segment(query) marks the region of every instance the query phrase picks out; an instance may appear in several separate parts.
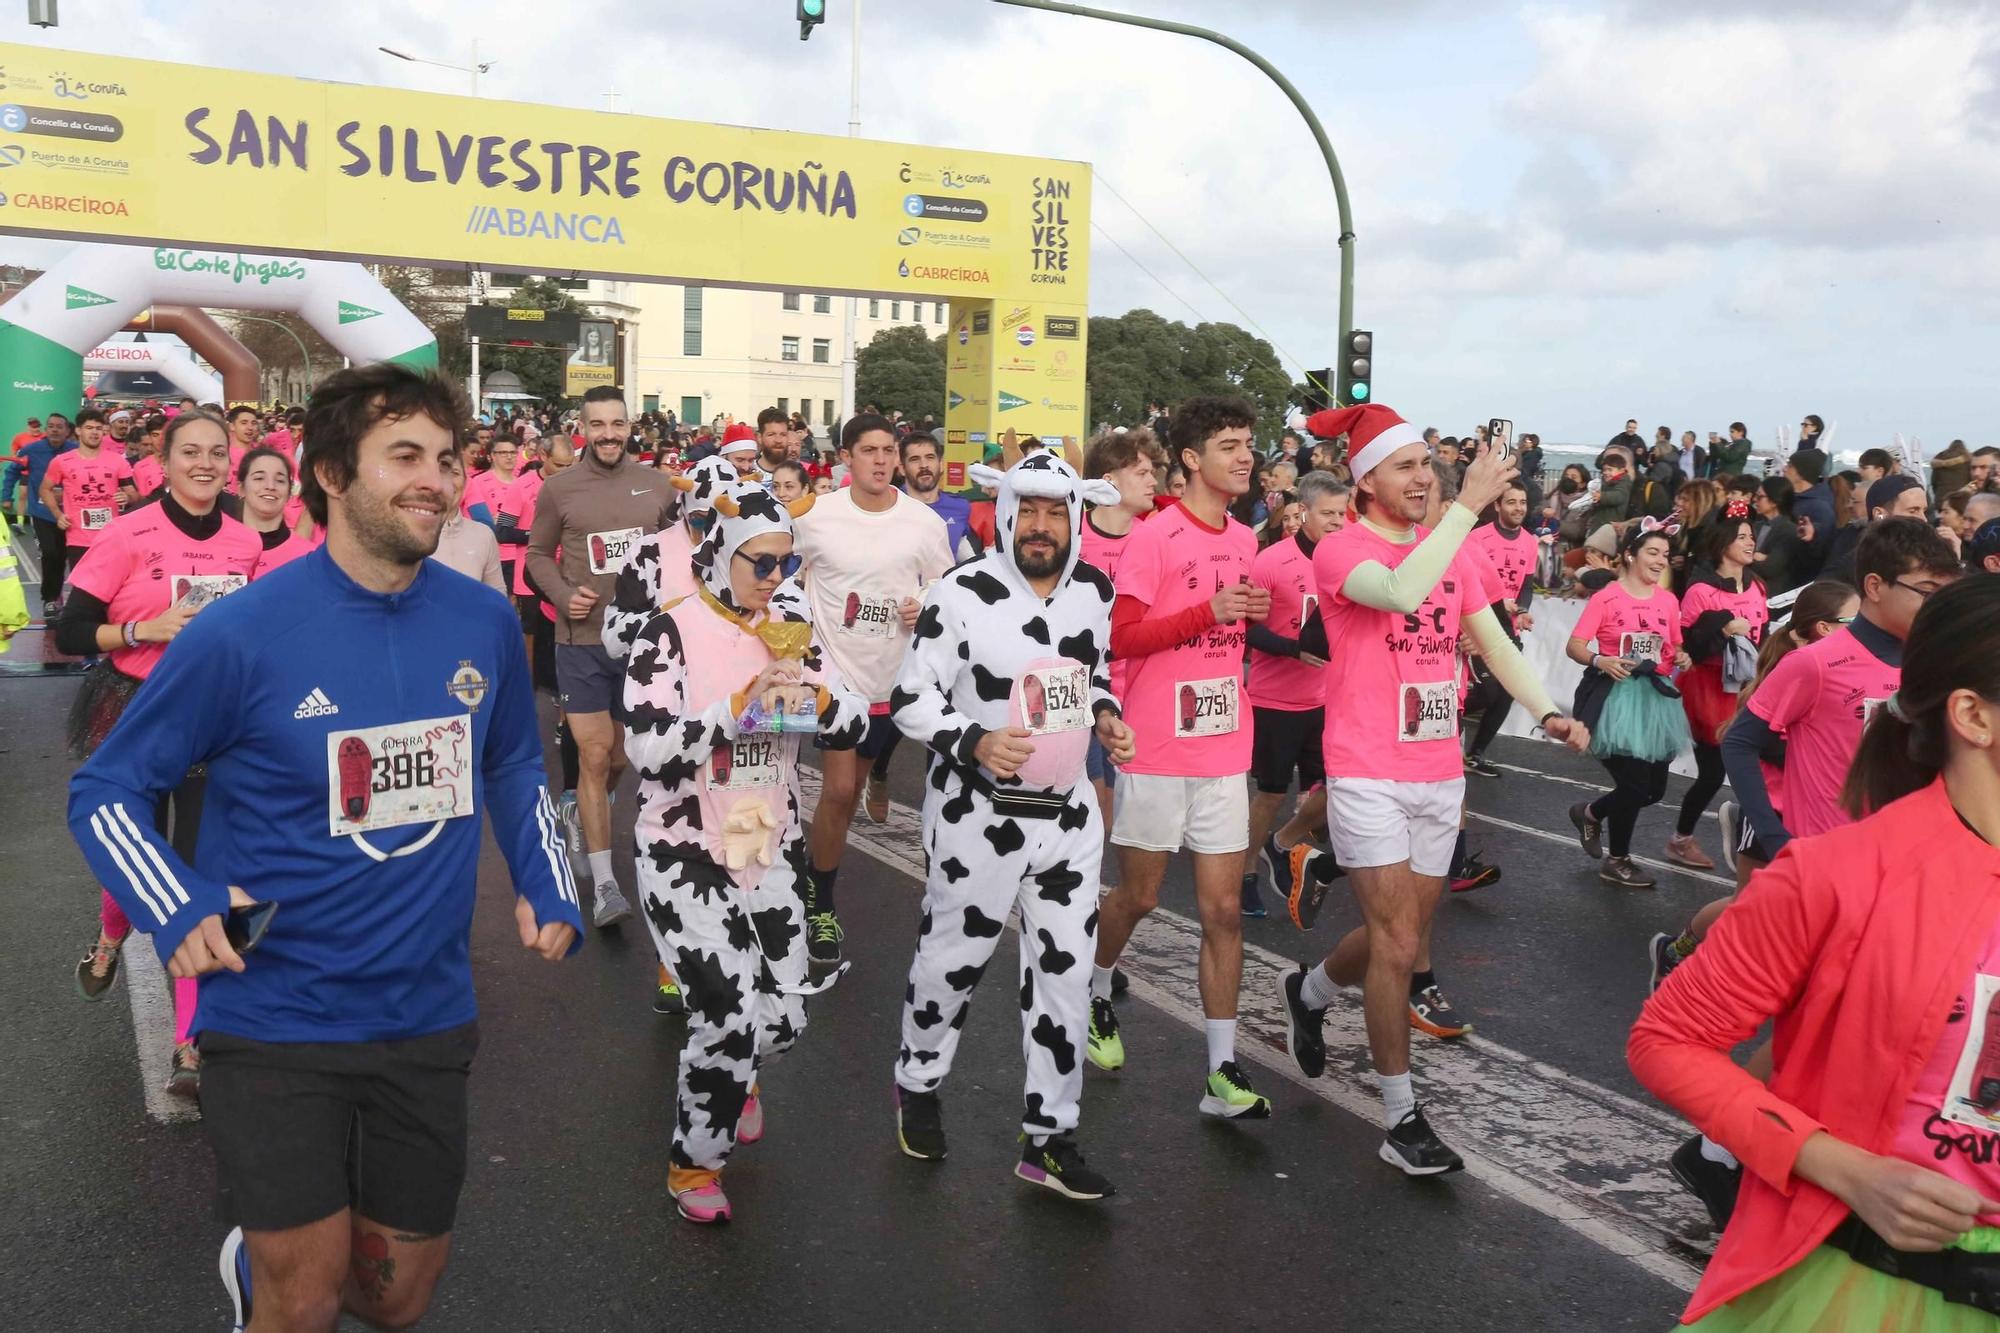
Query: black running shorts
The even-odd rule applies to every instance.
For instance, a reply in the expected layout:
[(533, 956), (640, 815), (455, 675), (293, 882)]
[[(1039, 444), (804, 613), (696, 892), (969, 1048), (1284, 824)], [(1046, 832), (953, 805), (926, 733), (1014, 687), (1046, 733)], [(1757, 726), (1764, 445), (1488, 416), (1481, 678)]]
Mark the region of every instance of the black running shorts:
[(282, 1230), (308, 1225), (348, 1208), (393, 1231), (430, 1236), (450, 1233), (467, 1166), (467, 1077), (480, 1039), (476, 1022), (434, 1034), (395, 1041), (340, 1043), (267, 1043), (209, 1030), (200, 1034), (201, 1104), (206, 1134), (216, 1156), (225, 1214), (247, 1230)]
[(1322, 736), (1324, 725), (1324, 707), (1295, 711), (1253, 707), (1254, 732), (1252, 770), (1259, 792), (1278, 795), (1289, 790), (1295, 773), (1301, 795), (1324, 778)]

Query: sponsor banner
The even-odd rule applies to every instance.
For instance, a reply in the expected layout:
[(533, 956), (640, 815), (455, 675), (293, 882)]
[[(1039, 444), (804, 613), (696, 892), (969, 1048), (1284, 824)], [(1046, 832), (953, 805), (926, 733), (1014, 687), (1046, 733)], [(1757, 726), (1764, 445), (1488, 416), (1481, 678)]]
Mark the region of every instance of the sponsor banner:
[(7, 44), (0, 45), (0, 231), (147, 243), (167, 236), (206, 248), (871, 294), (903, 292), (931, 297), (1039, 295), (1081, 303), (1086, 295), (1090, 168), (1071, 162), (768, 131), (380, 88)]
[(571, 396), (580, 396), (589, 389), (601, 385), (613, 385), (619, 382), (618, 332), (614, 321), (585, 319), (579, 323), (578, 341), (573, 347), (565, 369), (565, 393)]

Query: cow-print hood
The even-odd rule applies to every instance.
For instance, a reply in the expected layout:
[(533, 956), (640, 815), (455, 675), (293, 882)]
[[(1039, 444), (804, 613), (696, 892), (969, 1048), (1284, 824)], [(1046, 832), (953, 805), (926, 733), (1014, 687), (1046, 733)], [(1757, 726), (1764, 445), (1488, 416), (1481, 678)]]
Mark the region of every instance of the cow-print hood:
[[(690, 517), (704, 514), (713, 508), (715, 497), (739, 481), (735, 467), (718, 454), (702, 460), (671, 480), (678, 502), (669, 521), (686, 522)], [(690, 526), (686, 533), (691, 547), (699, 544), (699, 537)]]
[(1027, 591), (1027, 583), (1013, 555), (1013, 540), (1021, 497), (1066, 499), (1068, 506), (1070, 533), (1068, 560), (1057, 586), (1057, 592), (1067, 585), (1081, 559), (1081, 534), (1086, 504), (1116, 504), (1120, 497), (1115, 485), (1102, 479), (1084, 481), (1061, 457), (1044, 450), (1027, 455), (1005, 472), (978, 463), (969, 470), (974, 483), (996, 489), (995, 510), (996, 547), (1006, 558), (992, 563), (1015, 585)]
[(793, 519), (811, 509), (814, 497), (809, 494), (787, 506), (760, 484), (739, 481), (716, 490), (709, 500), (716, 516), (707, 536), (695, 550), (692, 562), (706, 590), (719, 604), (740, 615), (745, 613), (732, 594), (731, 571), (734, 555), (746, 541), (768, 533), (793, 534)]

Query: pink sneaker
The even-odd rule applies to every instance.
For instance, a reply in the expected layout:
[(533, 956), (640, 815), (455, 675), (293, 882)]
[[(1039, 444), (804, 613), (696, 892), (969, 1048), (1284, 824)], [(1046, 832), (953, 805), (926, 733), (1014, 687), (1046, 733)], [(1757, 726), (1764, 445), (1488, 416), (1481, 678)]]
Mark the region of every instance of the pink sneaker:
[(674, 1195), (680, 1216), (699, 1225), (728, 1222), (732, 1216), (731, 1207), (717, 1179), (694, 1188), (678, 1192)]
[(761, 1140), (765, 1132), (763, 1107), (758, 1093), (752, 1092), (746, 1100), (740, 1116), (735, 1139), (739, 1145), (753, 1144)]

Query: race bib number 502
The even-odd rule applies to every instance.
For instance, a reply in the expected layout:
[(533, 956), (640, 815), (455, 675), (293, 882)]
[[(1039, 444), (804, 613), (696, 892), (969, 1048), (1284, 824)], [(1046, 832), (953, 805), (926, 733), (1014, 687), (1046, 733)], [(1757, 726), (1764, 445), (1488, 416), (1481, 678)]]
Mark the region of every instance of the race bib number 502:
[(460, 715), (327, 734), (330, 835), (337, 837), (414, 824), (431, 823), (474, 813), (471, 759), (473, 727), (468, 716)]

